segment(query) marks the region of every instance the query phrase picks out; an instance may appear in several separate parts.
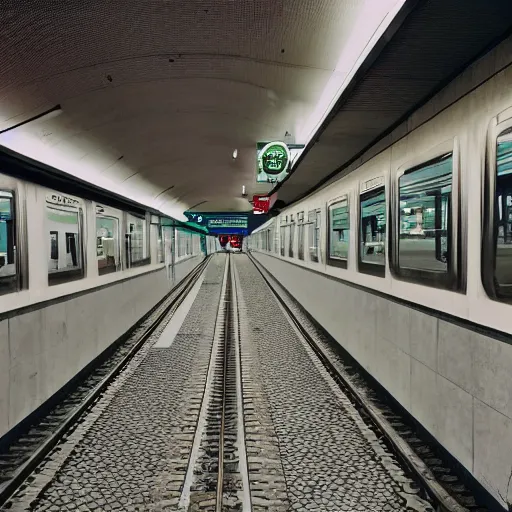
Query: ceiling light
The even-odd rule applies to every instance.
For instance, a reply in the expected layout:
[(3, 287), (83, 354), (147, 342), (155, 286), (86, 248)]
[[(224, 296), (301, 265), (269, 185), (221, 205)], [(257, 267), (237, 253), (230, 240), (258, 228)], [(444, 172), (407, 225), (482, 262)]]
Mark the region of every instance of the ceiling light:
[(238, 150), (236, 149), (235, 148), (232, 155), (233, 159), (236, 159), (238, 155)]

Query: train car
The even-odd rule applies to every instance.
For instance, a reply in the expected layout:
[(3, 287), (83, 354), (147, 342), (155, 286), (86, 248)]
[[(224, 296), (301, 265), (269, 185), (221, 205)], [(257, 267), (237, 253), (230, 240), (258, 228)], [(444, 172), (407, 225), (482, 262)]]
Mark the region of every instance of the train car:
[(232, 252), (242, 252), (243, 236), (239, 235), (238, 235), (230, 235), (229, 239), (230, 247)]
[(250, 235), (248, 243), (252, 255), (261, 262), (327, 331), (502, 504), (512, 499), (509, 477), (512, 472), (512, 322), (512, 211), (512, 67), (509, 63), (510, 39), (479, 60), (400, 125), (394, 132), (344, 170), (340, 178), (284, 209)]
[(220, 247), (224, 250), (231, 252), (242, 252), (243, 238), (245, 238), (241, 235), (219, 235), (218, 239)]
[[(25, 419), (124, 334), (209, 254), (218, 250), (216, 239), (147, 208), (60, 174), (57, 179), (50, 168), (0, 149), (0, 438)], [(19, 178), (25, 175), (46, 176), (36, 181)]]

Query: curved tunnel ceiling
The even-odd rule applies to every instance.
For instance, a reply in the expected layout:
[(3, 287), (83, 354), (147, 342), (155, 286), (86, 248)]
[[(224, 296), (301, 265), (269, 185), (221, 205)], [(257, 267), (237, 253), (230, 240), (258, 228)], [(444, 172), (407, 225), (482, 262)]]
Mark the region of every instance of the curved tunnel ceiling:
[[(57, 117), (32, 122), (0, 134), (1, 145), (179, 218), (186, 209), (203, 205), (203, 210), (250, 210), (250, 203), (240, 197), (243, 184), (249, 195), (268, 192), (271, 186), (255, 184), (255, 145), (258, 140), (283, 139), (285, 132), (304, 135), (327, 85), (334, 79), (342, 81), (387, 15), (405, 0), (323, 0), (315, 3), (310, 0), (162, 0), (111, 2), (95, 0), (90, 2), (40, 0), (8, 1), (1, 4), (2, 30), (0, 34), (0, 132), (60, 104), (63, 112)], [(236, 161), (231, 157), (235, 148), (239, 150)]]

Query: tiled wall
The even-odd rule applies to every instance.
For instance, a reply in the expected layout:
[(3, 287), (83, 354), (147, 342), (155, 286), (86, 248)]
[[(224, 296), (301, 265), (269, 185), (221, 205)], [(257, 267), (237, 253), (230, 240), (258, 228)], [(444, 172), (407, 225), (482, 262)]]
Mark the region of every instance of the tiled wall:
[(352, 287), (268, 255), (252, 253), (327, 331), (415, 417), (499, 500), (503, 497), (512, 502), (512, 485), (509, 481), (512, 471), (512, 345), (480, 334), (367, 292)]

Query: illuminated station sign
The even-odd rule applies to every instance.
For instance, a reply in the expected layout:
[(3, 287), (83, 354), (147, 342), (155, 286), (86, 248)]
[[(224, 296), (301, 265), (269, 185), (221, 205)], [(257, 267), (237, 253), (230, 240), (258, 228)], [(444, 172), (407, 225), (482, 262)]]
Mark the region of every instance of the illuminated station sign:
[(280, 183), (288, 174), (291, 167), (292, 153), (300, 150), (306, 147), (302, 144), (288, 144), (278, 141), (272, 142), (257, 142), (257, 176), (256, 181), (259, 183)]
[(257, 182), (279, 182), (285, 177), (288, 171), (290, 163), (290, 152), (288, 147), (285, 143), (276, 141), (265, 144), (263, 143), (258, 143), (257, 148), (258, 152), (257, 159), (258, 167)]
[[(229, 213), (214, 213), (184, 212), (190, 222), (207, 230), (210, 234), (217, 235), (235, 235), (246, 236), (253, 230), (265, 221), (266, 217), (262, 215), (255, 215), (252, 213), (233, 212)], [(270, 207), (273, 203), (274, 196), (271, 196), (271, 202)]]
[(248, 220), (246, 216), (234, 216), (230, 217), (226, 216), (225, 217), (209, 218), (207, 221), (207, 225), (208, 229), (233, 229), (231, 228), (247, 229), (248, 225)]

